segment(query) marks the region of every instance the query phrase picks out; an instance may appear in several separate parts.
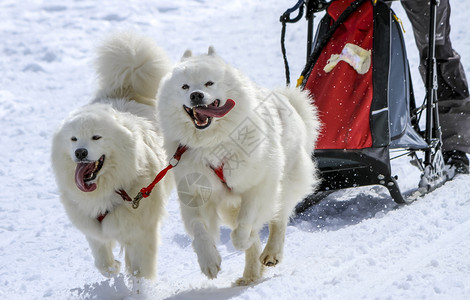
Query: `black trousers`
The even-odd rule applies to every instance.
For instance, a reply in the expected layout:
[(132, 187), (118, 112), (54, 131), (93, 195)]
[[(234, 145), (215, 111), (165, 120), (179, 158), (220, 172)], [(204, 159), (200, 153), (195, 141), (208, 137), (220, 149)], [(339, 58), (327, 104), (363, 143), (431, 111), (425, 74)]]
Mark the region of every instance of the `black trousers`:
[[(450, 37), (450, 22), (449, 22), (451, 10), (449, 0), (440, 0), (437, 10), (436, 27), (436, 51), (437, 73), (438, 86), (437, 95), (439, 102), (439, 118), (443, 136), (443, 151), (458, 150), (470, 153), (470, 103), (468, 85), (463, 67), (460, 60), (460, 55), (453, 49)], [(428, 43), (429, 21), (430, 10), (429, 5), (429, 0), (401, 0), (401, 4), (405, 10), (412, 25), (416, 43), (420, 57), (420, 63), (419, 70), (424, 82), (426, 78)]]

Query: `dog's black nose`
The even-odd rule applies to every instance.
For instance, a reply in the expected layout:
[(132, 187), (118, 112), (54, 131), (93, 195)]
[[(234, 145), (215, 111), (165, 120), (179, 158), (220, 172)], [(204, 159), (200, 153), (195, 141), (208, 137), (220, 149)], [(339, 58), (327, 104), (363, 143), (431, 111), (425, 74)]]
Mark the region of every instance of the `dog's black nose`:
[(192, 106), (203, 104), (204, 95), (203, 93), (198, 91), (195, 91), (190, 94), (191, 105), (194, 105)]
[(87, 157), (88, 153), (87, 149), (83, 148), (80, 148), (75, 150), (75, 155), (77, 159), (82, 160)]

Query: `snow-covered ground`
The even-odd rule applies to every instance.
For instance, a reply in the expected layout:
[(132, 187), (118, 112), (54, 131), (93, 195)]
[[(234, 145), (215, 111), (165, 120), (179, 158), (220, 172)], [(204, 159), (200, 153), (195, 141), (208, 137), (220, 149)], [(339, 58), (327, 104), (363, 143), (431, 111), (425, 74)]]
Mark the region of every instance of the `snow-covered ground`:
[[(57, 125), (72, 109), (88, 102), (95, 91), (96, 83), (92, 63), (95, 47), (108, 33), (121, 29), (131, 29), (153, 37), (176, 62), (187, 47), (200, 54), (213, 44), (218, 53), (263, 86), (272, 87), (284, 85), (284, 70), (279, 46), (280, 29), (279, 16), (295, 1), (214, 1), (200, 0), (160, 1), (24, 0), (1, 0), (0, 5), (0, 183), (0, 299), (133, 299), (127, 278), (123, 275), (107, 280), (94, 268), (92, 257), (84, 236), (71, 225), (59, 201), (57, 189), (50, 167), (51, 136)], [(164, 222), (158, 260), (158, 279), (154, 282), (144, 282), (144, 291), (140, 298), (163, 299), (470, 299), (470, 177), (462, 175), (411, 205), (398, 207), (383, 188), (371, 187), (337, 192), (307, 211), (307, 215), (295, 218), (287, 231), (284, 262), (267, 272), (264, 281), (248, 287), (232, 287), (232, 282), (242, 274), (244, 254), (234, 249), (229, 239), (230, 231), (223, 228), (219, 247), (222, 257), (222, 270), (216, 280), (210, 281), (201, 274), (189, 239), (184, 232), (175, 195), (169, 201), (167, 218)], [(454, 47), (461, 55), (466, 71), (470, 74), (470, 45), (467, 1), (452, 1), (452, 38)], [(306, 25), (303, 20), (297, 24), (288, 26), (286, 39), (292, 78), (296, 78), (304, 64)], [(424, 92), (417, 71), (417, 53), (409, 23), (399, 4), (394, 2), (393, 6), (406, 25), (406, 38), (416, 91), (420, 100)], [(405, 160), (395, 165), (401, 183), (406, 189), (417, 185), (417, 175)], [(268, 231), (263, 229), (262, 238), (266, 241)]]

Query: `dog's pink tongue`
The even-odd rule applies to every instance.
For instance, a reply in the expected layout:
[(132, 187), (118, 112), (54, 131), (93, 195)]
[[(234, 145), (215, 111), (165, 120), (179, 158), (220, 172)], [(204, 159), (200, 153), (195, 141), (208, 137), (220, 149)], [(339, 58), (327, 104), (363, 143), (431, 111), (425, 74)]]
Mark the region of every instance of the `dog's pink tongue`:
[(95, 190), (96, 189), (96, 185), (95, 183), (89, 184), (85, 183), (84, 179), (86, 175), (91, 173), (93, 171), (95, 163), (78, 163), (75, 172), (75, 181), (77, 186), (81, 191), (86, 192), (91, 192)]
[(210, 117), (215, 117), (219, 118), (224, 116), (235, 106), (235, 102), (231, 99), (227, 99), (227, 100), (223, 106), (218, 107), (214, 106), (200, 107), (195, 107), (194, 110), (199, 114), (204, 115)]

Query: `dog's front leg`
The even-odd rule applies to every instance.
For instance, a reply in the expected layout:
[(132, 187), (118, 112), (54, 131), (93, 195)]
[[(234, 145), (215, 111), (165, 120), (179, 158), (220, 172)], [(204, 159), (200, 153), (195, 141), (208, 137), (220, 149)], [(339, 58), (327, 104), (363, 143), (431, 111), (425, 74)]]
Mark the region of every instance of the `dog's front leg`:
[(263, 265), (271, 267), (277, 265), (281, 261), (283, 254), (284, 243), (287, 224), (287, 219), (283, 219), (281, 220), (277, 219), (272, 221), (269, 225), (269, 236), (268, 241), (260, 257), (260, 260)]
[(253, 227), (252, 223), (249, 223), (248, 218), (243, 218), (242, 222), (239, 222), (237, 227), (232, 231), (231, 236), (231, 240), (234, 247), (239, 250), (247, 250), (251, 246), (254, 241), (254, 237), (252, 231), (253, 231)]
[(199, 264), (202, 272), (210, 279), (216, 278), (221, 266), (221, 257), (217, 249), (213, 238), (207, 231), (204, 225), (201, 221), (192, 221), (192, 227), (194, 239), (193, 240), (192, 245), (197, 255)]
[(95, 265), (100, 272), (107, 277), (111, 277), (115, 274), (119, 274), (120, 270), (121, 263), (119, 261), (115, 260), (112, 251), (113, 246), (114, 242), (109, 240), (104, 242), (99, 241), (89, 237), (86, 238), (88, 242), (94, 258)]
[(243, 194), (239, 212), (237, 218), (237, 224), (231, 234), (232, 243), (237, 250), (246, 250), (251, 247), (251, 246), (256, 239), (258, 234), (258, 230), (262, 227), (265, 220), (269, 220), (273, 212), (273, 203), (275, 203), (274, 198), (276, 195), (277, 188), (270, 185), (255, 187)]
[(262, 276), (264, 268), (259, 259), (259, 257), (261, 250), (261, 243), (258, 235), (256, 235), (252, 244), (245, 252), (245, 267), (244, 271), (243, 276), (236, 281), (234, 284), (242, 286), (251, 284), (259, 280)]
[[(134, 237), (127, 242), (124, 242), (126, 267), (129, 274), (138, 278), (143, 277), (147, 279), (152, 279), (155, 274), (157, 255), (157, 233), (146, 228), (137, 228), (142, 231), (139, 233), (134, 233)], [(144, 231), (147, 234), (142, 234)]]

